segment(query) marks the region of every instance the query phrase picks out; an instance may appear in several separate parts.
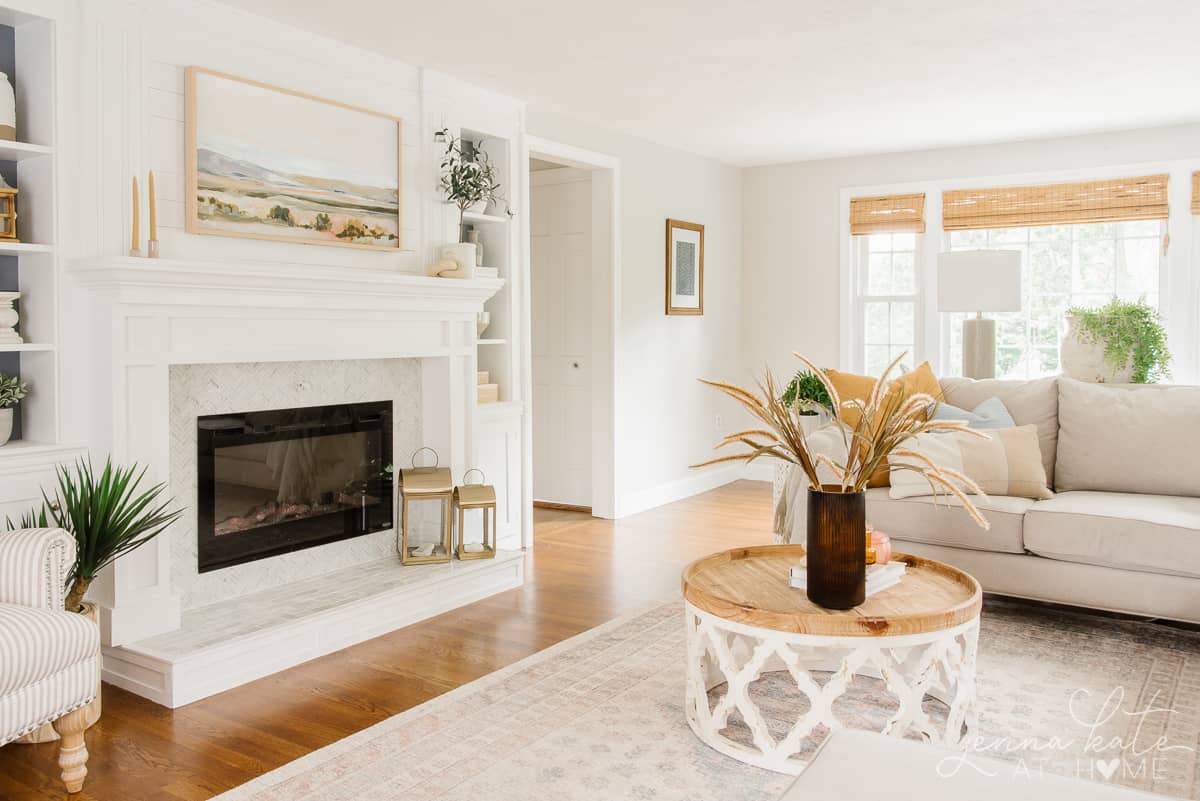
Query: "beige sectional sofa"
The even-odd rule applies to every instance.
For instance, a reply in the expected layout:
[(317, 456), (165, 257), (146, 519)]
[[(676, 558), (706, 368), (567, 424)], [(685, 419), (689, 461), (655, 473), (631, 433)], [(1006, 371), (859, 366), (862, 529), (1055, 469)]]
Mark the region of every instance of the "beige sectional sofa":
[[(948, 499), (927, 497), (891, 499), (887, 487), (867, 490), (867, 521), (892, 536), (897, 550), (932, 557), (969, 571), (992, 593), (1200, 623), (1200, 386), (1086, 384), (1062, 376), (1031, 381), (943, 379), (941, 385), (948, 404), (971, 410), (991, 396), (1002, 399), (1017, 425), (1036, 424), (1051, 500), (994, 496), (980, 505), (992, 528), (984, 531)], [(795, 482), (777, 482), (777, 501), (788, 514), (777, 514), (777, 540), (803, 543), (806, 537), (805, 494)]]

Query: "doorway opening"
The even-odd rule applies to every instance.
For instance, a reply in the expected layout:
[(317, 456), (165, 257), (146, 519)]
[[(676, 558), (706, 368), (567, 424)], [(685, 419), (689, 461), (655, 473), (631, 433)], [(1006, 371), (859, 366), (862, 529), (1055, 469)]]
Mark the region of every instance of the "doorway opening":
[(614, 407), (613, 373), (616, 257), (615, 190), (618, 166), (614, 158), (530, 137), (529, 148), (529, 327), (528, 347), (530, 415), (531, 497), (534, 506), (585, 511), (601, 517), (613, 517), (615, 504), (613, 417)]

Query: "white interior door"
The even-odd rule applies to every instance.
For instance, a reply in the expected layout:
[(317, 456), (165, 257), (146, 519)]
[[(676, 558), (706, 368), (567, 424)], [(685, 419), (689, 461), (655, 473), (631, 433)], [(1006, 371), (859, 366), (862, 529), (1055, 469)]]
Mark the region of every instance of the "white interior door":
[(532, 172), (531, 176), (531, 316), (533, 400), (533, 493), (536, 501), (591, 507), (591, 343), (589, 291), (591, 283), (591, 185), (588, 171), (565, 168)]

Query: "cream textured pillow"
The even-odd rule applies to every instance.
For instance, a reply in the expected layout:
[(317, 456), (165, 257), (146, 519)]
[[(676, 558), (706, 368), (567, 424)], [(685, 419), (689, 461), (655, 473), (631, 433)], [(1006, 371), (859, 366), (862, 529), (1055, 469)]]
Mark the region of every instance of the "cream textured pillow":
[[(1013, 428), (988, 430), (985, 438), (963, 433), (927, 433), (911, 438), (904, 447), (921, 453), (939, 466), (962, 473), (973, 480), (988, 495), (1046, 499), (1053, 496), (1048, 489), (1038, 441), (1038, 428), (1032, 424)], [(891, 455), (888, 460), (892, 468), (890, 495), (893, 499), (934, 495), (930, 482), (919, 473), (908, 469), (897, 469), (898, 465), (919, 463), (910, 457)]]

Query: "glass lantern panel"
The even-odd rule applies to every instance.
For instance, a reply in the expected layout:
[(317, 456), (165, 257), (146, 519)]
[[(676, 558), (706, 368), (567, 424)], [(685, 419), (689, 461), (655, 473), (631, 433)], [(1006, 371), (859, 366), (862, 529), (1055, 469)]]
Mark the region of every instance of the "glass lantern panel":
[(493, 520), (493, 512), (490, 508), (462, 509), (463, 515), (462, 529), (459, 533), (460, 541), (463, 545), (463, 550), (468, 553), (478, 553), (493, 547), (495, 533), (491, 531)]
[(408, 498), (407, 543), (408, 555), (418, 557), (447, 556), (444, 544), (444, 527), (449, 511), (449, 502), (440, 498), (415, 498)]

